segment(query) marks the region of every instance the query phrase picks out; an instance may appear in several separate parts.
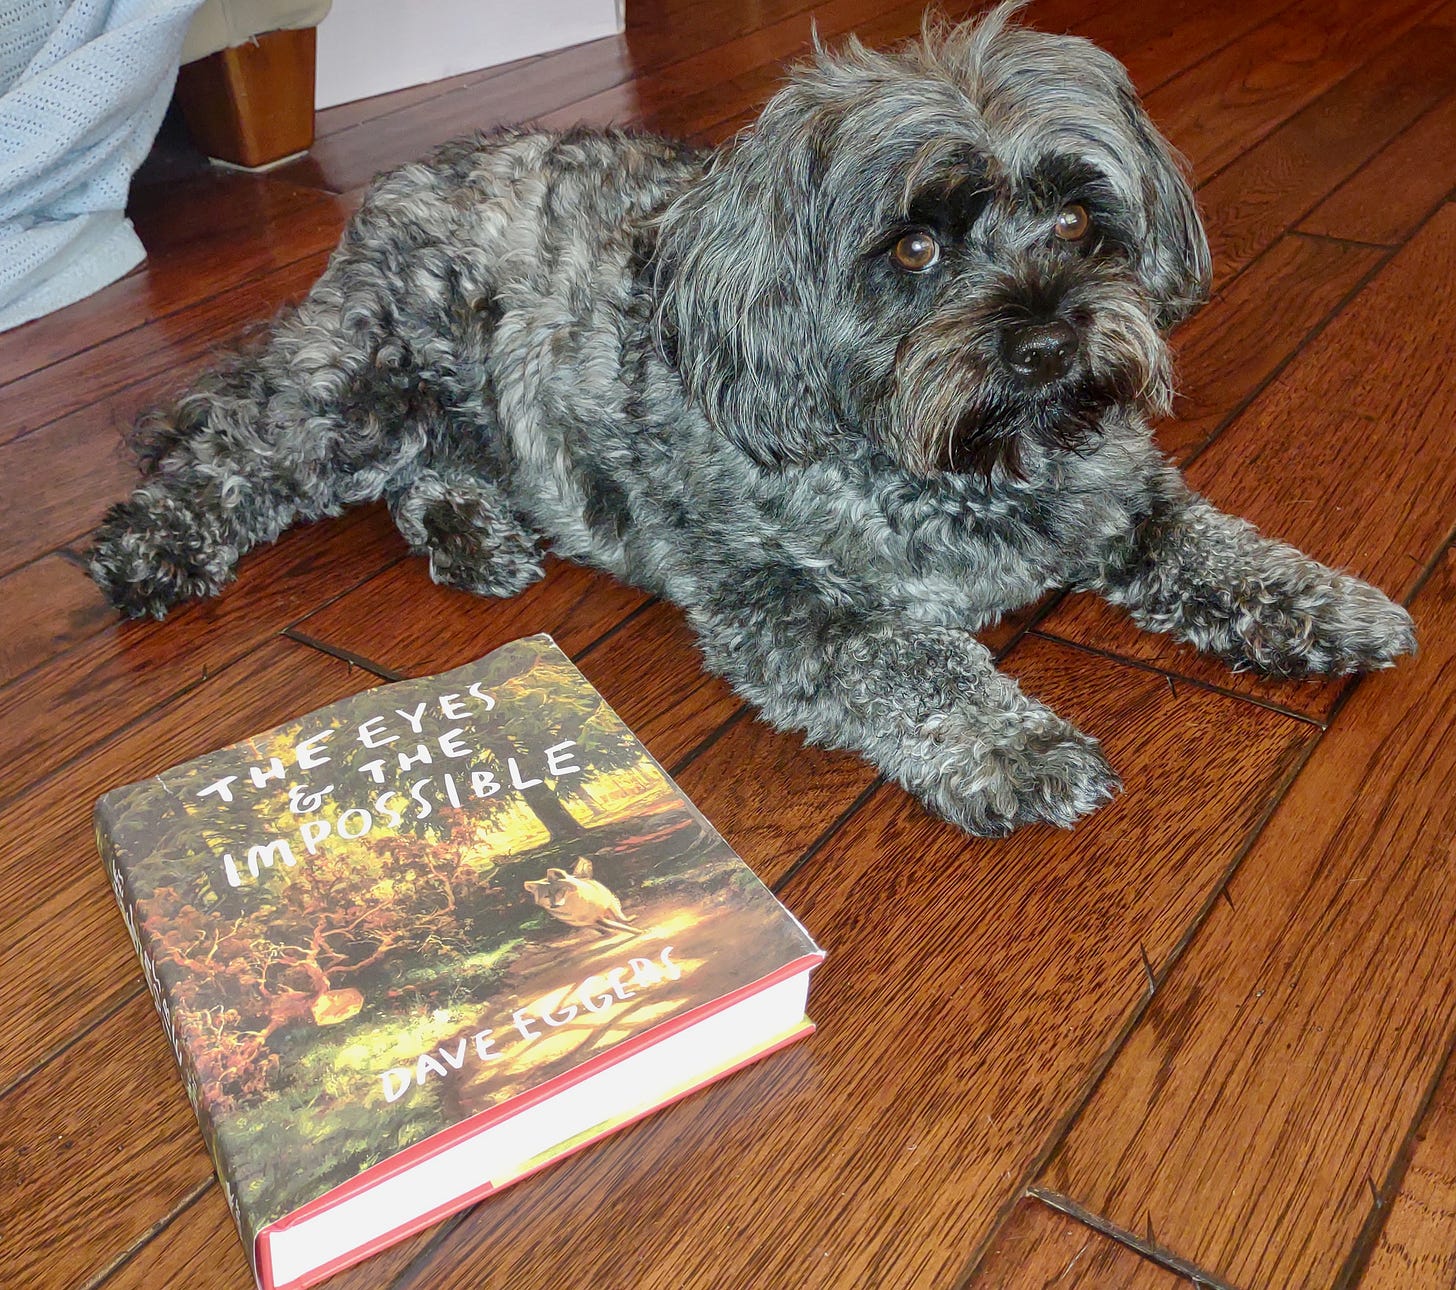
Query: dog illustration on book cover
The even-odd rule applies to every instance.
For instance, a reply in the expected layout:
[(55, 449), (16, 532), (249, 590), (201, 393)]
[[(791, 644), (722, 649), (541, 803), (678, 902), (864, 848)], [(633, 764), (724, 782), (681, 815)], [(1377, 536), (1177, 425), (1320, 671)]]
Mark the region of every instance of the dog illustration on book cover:
[(1014, 3), (882, 53), (852, 40), (796, 66), (753, 126), (716, 152), (626, 130), (508, 128), (452, 143), (375, 181), (308, 299), (278, 317), (267, 337), (137, 427), (144, 480), (106, 516), (90, 559), (93, 576), (124, 613), (162, 617), (177, 601), (221, 592), (246, 552), (294, 525), (380, 498), (436, 581), (489, 596), (514, 595), (544, 576), (546, 550), (602, 569), (681, 606), (713, 669), (779, 728), (861, 754), (946, 819), (977, 835), (1001, 835), (1029, 821), (1069, 826), (1121, 787), (1098, 742), (1022, 689), (973, 634), (1053, 590), (1085, 590), (1236, 668), (1294, 677), (1383, 669), (1416, 647), (1410, 616), (1375, 587), (1267, 536), (1193, 492), (1152, 435), (1173, 404), (1171, 330), (1209, 298), (1213, 260), (1187, 175), (1115, 58), (1084, 39), (1021, 27)]
[(524, 887), (533, 897), (536, 903), (553, 917), (575, 928), (595, 927), (603, 936), (610, 936), (614, 931), (638, 935), (641, 929), (631, 924), (624, 915), (619, 898), (601, 882), (594, 878), (592, 861), (582, 856), (569, 874), (560, 868), (548, 868), (544, 879), (524, 882)]

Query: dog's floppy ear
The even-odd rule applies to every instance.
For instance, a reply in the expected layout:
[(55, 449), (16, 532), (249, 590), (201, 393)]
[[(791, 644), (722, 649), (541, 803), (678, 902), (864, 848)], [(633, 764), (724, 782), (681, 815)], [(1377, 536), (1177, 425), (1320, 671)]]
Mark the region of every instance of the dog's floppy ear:
[(664, 352), (675, 363), (689, 392), (721, 433), (761, 465), (772, 468), (813, 460), (830, 446), (838, 423), (824, 333), (824, 313), (832, 296), (829, 267), (815, 222), (816, 192), (823, 159), (810, 113), (794, 115), (787, 90), (769, 104), (753, 131), (717, 156), (703, 178), (665, 213), (659, 223), (655, 259), (658, 336)]
[(1139, 152), (1140, 171), (1149, 228), (1139, 255), (1138, 272), (1158, 305), (1158, 324), (1164, 331), (1190, 315), (1209, 298), (1212, 274), (1211, 252), (1185, 171), (1185, 165), (1149, 119), (1129, 86), (1122, 96)]

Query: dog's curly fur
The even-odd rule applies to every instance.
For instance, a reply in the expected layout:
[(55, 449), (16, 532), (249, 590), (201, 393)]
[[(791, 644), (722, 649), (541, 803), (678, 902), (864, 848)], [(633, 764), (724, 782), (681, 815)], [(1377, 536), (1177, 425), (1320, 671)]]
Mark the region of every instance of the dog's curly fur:
[(795, 70), (750, 132), (714, 154), (634, 133), (513, 129), (451, 144), (376, 181), (318, 285), (260, 343), (138, 427), (145, 481), (106, 517), (91, 560), (94, 576), (123, 612), (160, 616), (179, 599), (219, 593), (246, 551), (294, 524), (381, 496), (436, 580), (494, 597), (514, 594), (541, 576), (543, 544), (678, 602), (699, 634), (707, 662), (778, 725), (862, 754), (942, 815), (976, 834), (1000, 834), (1027, 820), (1069, 825), (1119, 786), (1096, 743), (1017, 688), (970, 633), (1055, 587), (1088, 588), (1237, 667), (1287, 675), (1383, 668), (1415, 645), (1409, 616), (1375, 589), (1268, 539), (1194, 495), (1153, 446), (1148, 418), (1167, 412), (1172, 383), (1166, 332), (1207, 296), (1210, 252), (1186, 180), (1115, 59), (1079, 38), (1038, 34), (1011, 21), (1010, 6), (884, 54), (850, 43)]

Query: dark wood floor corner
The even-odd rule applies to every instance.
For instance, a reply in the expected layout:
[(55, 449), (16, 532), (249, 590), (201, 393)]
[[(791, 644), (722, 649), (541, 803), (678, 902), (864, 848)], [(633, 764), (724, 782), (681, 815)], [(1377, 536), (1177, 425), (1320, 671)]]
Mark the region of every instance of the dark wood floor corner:
[[(920, 0), (631, 0), (624, 35), (327, 110), (310, 155), (262, 177), (212, 171), (171, 127), (133, 189), (130, 213), (150, 252), (144, 267), (78, 305), (0, 336), (0, 813), (0, 1192), (0, 1281), (19, 1286), (244, 1290), (253, 1282), (96, 855), (89, 814), (97, 794), (384, 680), (447, 670), (525, 633), (548, 631), (830, 952), (811, 996), (817, 1034), (338, 1276), (329, 1287), (707, 1290), (721, 1286), (1139, 1290), (1436, 1290), (1456, 1273), (1456, 507), (1456, 0), (1037, 0), (1026, 22), (1095, 39), (1126, 63), (1153, 116), (1190, 162), (1215, 256), (1215, 299), (1176, 333), (1180, 398), (1158, 441), (1198, 491), (1410, 605), (1422, 653), (1379, 676), (1308, 683), (1235, 676), (1084, 596), (1053, 597), (985, 634), (1007, 672), (1101, 741), (1127, 788), (1075, 830), (1025, 829), (1004, 843), (971, 839), (936, 819), (860, 760), (773, 730), (707, 672), (681, 611), (605, 576), (553, 558), (545, 578), (514, 600), (488, 601), (434, 585), (379, 505), (296, 531), (248, 557), (225, 595), (155, 622), (119, 622), (84, 573), (90, 531), (135, 478), (127, 427), (315, 280), (370, 177), (457, 134), (513, 121), (635, 125), (714, 143), (746, 126), (814, 36), (884, 45), (920, 30)], [(982, 6), (951, 0), (952, 20)]]

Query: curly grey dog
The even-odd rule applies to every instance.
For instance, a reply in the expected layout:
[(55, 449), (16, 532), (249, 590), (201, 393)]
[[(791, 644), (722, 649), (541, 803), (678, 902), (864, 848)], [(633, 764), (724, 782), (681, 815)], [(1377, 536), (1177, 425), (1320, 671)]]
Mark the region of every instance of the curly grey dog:
[(453, 144), (377, 179), (316, 288), (253, 349), (138, 427), (145, 481), (102, 525), (90, 567), (118, 608), (159, 617), (179, 598), (217, 594), (246, 551), (294, 524), (381, 496), (436, 580), (493, 597), (514, 594), (541, 576), (543, 544), (681, 604), (708, 661), (775, 724), (860, 753), (942, 815), (975, 834), (999, 835), (1028, 820), (1068, 825), (1119, 787), (1096, 742), (1017, 688), (970, 633), (1053, 588), (1087, 588), (1236, 667), (1284, 675), (1382, 668), (1415, 646), (1409, 615), (1374, 588), (1268, 539), (1194, 495), (1152, 444), (1148, 419), (1168, 411), (1172, 376), (1165, 332), (1207, 298), (1210, 251), (1183, 174), (1115, 59), (1079, 38), (1035, 33), (1010, 21), (1011, 6), (884, 54), (850, 43), (795, 70), (750, 132), (713, 154), (624, 132), (508, 130)]

